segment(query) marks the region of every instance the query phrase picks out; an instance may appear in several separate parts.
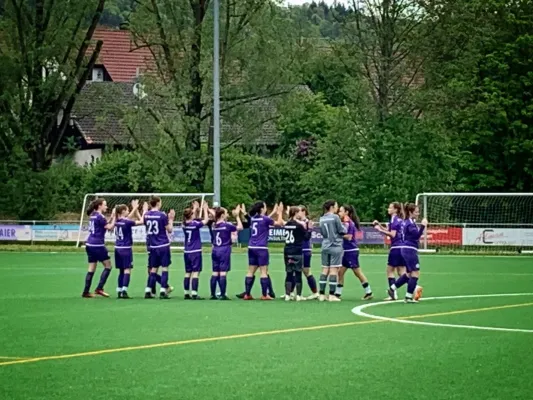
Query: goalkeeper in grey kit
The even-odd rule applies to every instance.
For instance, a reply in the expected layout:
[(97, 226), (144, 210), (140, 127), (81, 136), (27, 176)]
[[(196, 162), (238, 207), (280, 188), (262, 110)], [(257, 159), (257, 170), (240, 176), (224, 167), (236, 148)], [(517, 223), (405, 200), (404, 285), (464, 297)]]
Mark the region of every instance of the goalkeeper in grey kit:
[(329, 277), (329, 301), (341, 301), (335, 295), (338, 279), (338, 271), (342, 265), (343, 251), (343, 238), (346, 233), (346, 229), (337, 214), (338, 210), (338, 205), (336, 201), (332, 200), (327, 200), (323, 206), (323, 215), (320, 219), (320, 230), (323, 238), (321, 251), (322, 267), (322, 271), (320, 276), (319, 289), (319, 301), (326, 301), (325, 290)]
[(286, 223), (281, 219), (283, 214), (282, 210), (278, 214), (278, 218), (277, 225), (284, 226), (285, 230), (285, 240), (284, 257), (286, 274), (285, 285), (285, 294), (284, 298), (287, 302), (291, 299), (290, 295), (296, 288), (296, 301), (302, 301), (302, 295), (303, 247), (304, 242), (310, 239), (312, 233), (308, 229), (308, 225), (305, 221), (305, 209), (298, 206), (289, 207), (289, 219)]

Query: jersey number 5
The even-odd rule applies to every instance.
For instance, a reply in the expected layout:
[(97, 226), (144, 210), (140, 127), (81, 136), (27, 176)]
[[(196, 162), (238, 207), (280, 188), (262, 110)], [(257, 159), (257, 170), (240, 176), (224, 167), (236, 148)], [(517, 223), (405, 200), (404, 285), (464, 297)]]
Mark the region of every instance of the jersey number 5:
[(159, 234), (159, 229), (158, 222), (154, 220), (148, 220), (146, 223), (147, 231), (147, 235), (155, 235)]
[(257, 225), (258, 225), (257, 223), (253, 223), (252, 226), (252, 236), (256, 236), (258, 233)]

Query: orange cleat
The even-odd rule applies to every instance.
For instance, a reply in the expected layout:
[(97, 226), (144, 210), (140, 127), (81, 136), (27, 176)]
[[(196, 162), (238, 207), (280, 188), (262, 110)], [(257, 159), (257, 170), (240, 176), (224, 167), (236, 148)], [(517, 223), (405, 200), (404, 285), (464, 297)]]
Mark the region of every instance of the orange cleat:
[(109, 294), (105, 292), (101, 289), (97, 289), (94, 294), (97, 295), (104, 297), (109, 297)]
[(82, 298), (92, 298), (96, 297), (93, 293), (85, 292), (83, 293), (82, 294)]
[(261, 296), (261, 300), (265, 301), (272, 300), (274, 299), (268, 295), (266, 296)]
[(422, 296), (423, 291), (423, 287), (422, 286), (418, 286), (415, 290), (414, 296), (414, 300), (418, 301)]
[(244, 295), (243, 300), (254, 300), (254, 298), (250, 295)]

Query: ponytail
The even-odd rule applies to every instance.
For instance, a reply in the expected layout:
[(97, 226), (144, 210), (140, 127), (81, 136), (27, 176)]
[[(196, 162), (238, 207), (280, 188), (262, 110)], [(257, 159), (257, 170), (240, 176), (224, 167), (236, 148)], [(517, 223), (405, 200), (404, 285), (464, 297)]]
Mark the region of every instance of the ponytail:
[(105, 200), (104, 198), (97, 198), (90, 203), (88, 208), (86, 212), (88, 216), (89, 216), (101, 206)]
[(265, 206), (265, 203), (261, 201), (259, 202), (257, 202), (253, 205), (252, 206), (249, 211), (249, 216), (252, 217), (257, 216), (255, 215), (260, 215), (263, 208), (264, 210)]
[(360, 227), (360, 221), (355, 209), (353, 206), (347, 204), (342, 206), (348, 215), (350, 219), (354, 222), (354, 224), (359, 231)]
[(403, 214), (402, 218), (405, 220), (410, 218), (412, 213), (416, 210), (417, 206), (416, 204), (412, 203), (404, 203), (403, 206)]
[(323, 212), (324, 214), (328, 213), (330, 209), (334, 206), (335, 206), (336, 202), (335, 200), (327, 200), (323, 205)]

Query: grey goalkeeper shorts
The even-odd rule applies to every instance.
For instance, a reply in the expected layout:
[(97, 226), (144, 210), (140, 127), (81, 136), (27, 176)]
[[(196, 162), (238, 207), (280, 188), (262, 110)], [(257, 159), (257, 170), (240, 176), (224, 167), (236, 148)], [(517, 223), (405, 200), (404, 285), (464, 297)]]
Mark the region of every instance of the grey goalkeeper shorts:
[(343, 249), (340, 247), (332, 247), (330, 248), (322, 249), (321, 254), (321, 261), (323, 267), (338, 267), (342, 266)]

